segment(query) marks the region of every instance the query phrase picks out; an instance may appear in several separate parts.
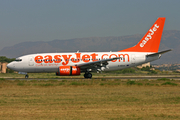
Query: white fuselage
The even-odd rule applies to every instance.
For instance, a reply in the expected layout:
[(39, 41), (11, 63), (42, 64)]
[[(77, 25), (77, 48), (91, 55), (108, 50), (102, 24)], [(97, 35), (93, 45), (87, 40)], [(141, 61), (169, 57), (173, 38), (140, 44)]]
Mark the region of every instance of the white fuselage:
[(159, 55), (158, 55), (151, 57), (146, 57), (146, 55), (151, 54), (153, 53), (139, 52), (83, 52), (81, 53), (51, 53), (33, 54), (27, 55), (17, 58), (17, 61), (14, 61), (8, 64), (8, 68), (12, 69), (19, 72), (28, 72), (26, 73), (35, 72), (33, 73), (40, 72), (58, 72), (58, 67), (61, 66), (75, 66), (79, 64), (90, 62), (92, 62), (104, 59), (115, 58), (119, 57), (119, 59), (113, 60), (108, 62), (108, 66), (104, 67), (103, 71), (107, 71), (116, 70), (122, 69), (135, 66), (152, 61), (153, 61), (159, 58)]

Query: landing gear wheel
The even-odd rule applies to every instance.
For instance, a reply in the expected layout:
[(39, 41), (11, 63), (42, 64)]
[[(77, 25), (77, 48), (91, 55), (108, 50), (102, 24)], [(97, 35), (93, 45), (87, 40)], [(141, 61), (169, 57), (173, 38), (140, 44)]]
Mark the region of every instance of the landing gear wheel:
[(28, 79), (29, 75), (25, 75), (25, 78)]
[(92, 78), (92, 74), (88, 72), (89, 73), (86, 73), (84, 74), (84, 78)]
[(87, 76), (88, 78), (92, 78), (92, 74), (90, 73), (88, 73)]

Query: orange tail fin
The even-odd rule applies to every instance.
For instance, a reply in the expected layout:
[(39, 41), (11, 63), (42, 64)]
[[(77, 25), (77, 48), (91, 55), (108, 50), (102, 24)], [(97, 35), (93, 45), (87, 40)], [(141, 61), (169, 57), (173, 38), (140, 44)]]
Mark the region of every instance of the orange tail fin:
[(161, 17), (159, 18), (158, 18), (151, 28), (148, 31), (137, 45), (133, 46), (135, 47), (128, 48), (124, 50), (118, 51), (121, 52), (156, 52), (154, 53), (158, 52), (159, 47), (160, 43), (163, 30), (164, 25), (165, 23), (165, 19), (167, 18)]

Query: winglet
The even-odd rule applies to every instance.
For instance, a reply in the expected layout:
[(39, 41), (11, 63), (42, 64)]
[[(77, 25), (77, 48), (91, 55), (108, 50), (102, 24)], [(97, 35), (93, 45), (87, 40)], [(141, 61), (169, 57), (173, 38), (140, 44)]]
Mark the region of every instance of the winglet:
[(160, 43), (163, 30), (165, 22), (166, 17), (165, 19), (165, 17), (162, 17), (158, 18), (151, 28), (148, 31), (140, 41), (138, 44), (133, 47), (123, 50), (119, 51), (120, 52), (151, 52), (155, 53), (158, 52), (159, 47)]

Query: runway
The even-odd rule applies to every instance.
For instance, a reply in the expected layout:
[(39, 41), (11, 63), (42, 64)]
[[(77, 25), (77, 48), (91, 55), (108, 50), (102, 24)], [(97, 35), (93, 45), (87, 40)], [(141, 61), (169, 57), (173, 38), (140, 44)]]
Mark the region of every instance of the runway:
[(156, 80), (164, 78), (172, 80), (180, 80), (180, 76), (169, 75), (167, 76), (92, 76), (94, 77), (90, 79), (86, 79), (82, 76), (83, 77), (73, 77), (75, 76), (69, 77), (70, 76), (66, 77), (50, 78), (33, 78), (29, 77), (28, 79), (22, 78), (5, 78), (3, 79), (10, 80), (60, 80), (58, 81), (65, 80), (93, 80), (106, 79), (111, 80), (115, 79), (124, 80)]

